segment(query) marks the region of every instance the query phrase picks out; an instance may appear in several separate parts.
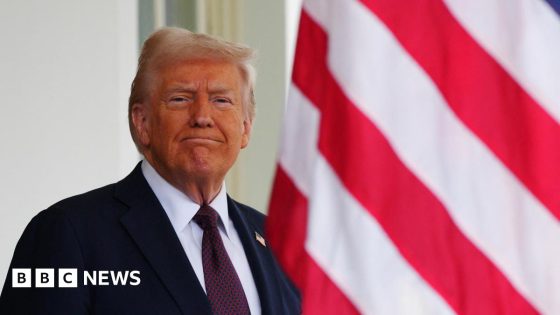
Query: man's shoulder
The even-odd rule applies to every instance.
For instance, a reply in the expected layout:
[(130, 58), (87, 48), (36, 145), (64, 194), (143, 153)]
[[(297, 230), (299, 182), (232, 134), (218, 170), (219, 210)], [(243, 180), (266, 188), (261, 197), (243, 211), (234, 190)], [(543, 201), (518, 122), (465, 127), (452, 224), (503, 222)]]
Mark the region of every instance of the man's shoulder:
[(89, 205), (93, 205), (105, 202), (113, 201), (116, 183), (112, 183), (98, 188), (63, 199), (57, 202), (50, 207), (55, 208), (65, 209), (72, 208), (76, 206)]
[(241, 213), (248, 221), (254, 225), (259, 227), (263, 227), (266, 217), (266, 215), (252, 207), (237, 201), (230, 197), (231, 202), (238, 208)]
[(127, 189), (131, 187), (135, 188), (140, 180), (138, 177), (140, 173), (138, 165), (128, 176), (121, 180), (89, 191), (66, 198), (57, 202), (42, 212), (42, 216), (66, 216), (74, 218), (84, 216), (100, 215), (106, 212), (112, 213), (117, 208), (121, 208), (125, 207), (119, 197), (119, 189)]
[(244, 214), (248, 216), (253, 217), (258, 220), (264, 220), (267, 216), (261, 212), (250, 206), (237, 201), (233, 199), (231, 199), (239, 208)]
[(28, 225), (25, 231), (44, 231), (50, 234), (54, 229), (58, 229), (64, 226), (78, 226), (93, 225), (108, 213), (115, 213), (115, 202), (113, 195), (115, 184), (110, 184), (84, 193), (69, 197), (57, 202), (46, 209), (36, 214)]
[[(84, 255), (94, 257), (98, 249), (105, 248), (123, 234), (120, 221), (124, 213), (128, 210), (128, 206), (120, 201), (116, 193), (121, 182), (117, 182), (66, 198), (54, 204), (35, 215), (25, 228), (16, 249), (19, 259), (26, 262), (37, 257), (47, 259), (58, 259), (66, 264), (66, 256), (82, 257)], [(49, 249), (56, 248), (56, 252), (50, 254)], [(64, 255), (59, 255), (55, 253), (64, 253)]]

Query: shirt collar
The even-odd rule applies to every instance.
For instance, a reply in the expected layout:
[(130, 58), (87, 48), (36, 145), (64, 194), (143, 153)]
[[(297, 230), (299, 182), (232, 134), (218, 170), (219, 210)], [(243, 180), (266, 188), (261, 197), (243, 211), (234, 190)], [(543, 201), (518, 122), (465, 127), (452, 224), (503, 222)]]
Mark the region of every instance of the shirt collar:
[[(165, 211), (171, 222), (173, 227), (178, 234), (185, 228), (195, 215), (201, 206), (195, 202), (182, 192), (169, 183), (152, 167), (148, 161), (143, 160), (141, 166), (142, 172), (148, 183)], [(227, 200), (227, 195), (225, 183), (222, 183), (220, 192), (209, 205), (218, 213), (220, 220), (218, 226), (229, 236), (229, 220)]]

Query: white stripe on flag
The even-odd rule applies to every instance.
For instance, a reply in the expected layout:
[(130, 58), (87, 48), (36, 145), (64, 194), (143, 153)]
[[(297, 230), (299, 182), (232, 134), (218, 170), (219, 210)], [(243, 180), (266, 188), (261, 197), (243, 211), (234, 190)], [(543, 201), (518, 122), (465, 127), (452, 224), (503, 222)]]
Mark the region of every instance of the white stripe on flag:
[(309, 218), (310, 222), (308, 239), (306, 245), (307, 250), (315, 260), (333, 279), (364, 314), (453, 314), (453, 312), (443, 300), (408, 264), (376, 221), (348, 192), (338, 179), (325, 160), (321, 158), (315, 166), (314, 187), (310, 200)]
[(527, 92), (553, 117), (560, 123), (560, 16), (543, 0), (473, 0), (469, 1), (459, 0), (444, 0), (451, 12), (476, 41), (506, 69)]
[(289, 89), (288, 101), (284, 119), (283, 134), (281, 141), (279, 153), (279, 163), (284, 166), (298, 190), (305, 196), (309, 197), (314, 166), (318, 158), (318, 138), (320, 113), (315, 106), (299, 106), (299, 104), (308, 104), (309, 102), (301, 92), (292, 84)]
[[(283, 168), (309, 200), (309, 222), (306, 249), (324, 271), (349, 298), (363, 314), (453, 314), (453, 312), (441, 298), (415, 271), (400, 254), (374, 218), (350, 195), (317, 151), (316, 139), (312, 140), (308, 137), (302, 139), (302, 134), (315, 134), (319, 127), (318, 115), (315, 109), (293, 84), (290, 90), (290, 106), (286, 115), (284, 130), (299, 130), (286, 133), (283, 142), (284, 149), (292, 148), (284, 151), (279, 161)], [(314, 162), (302, 161), (302, 153), (293, 149), (313, 148), (314, 153), (308, 152), (304, 156)], [(299, 185), (311, 185), (306, 188)], [(303, 165), (310, 166), (306, 170)]]
[(560, 241), (560, 229), (556, 220), (519, 182), (452, 113), (436, 88), (429, 78), (396, 41), (390, 32), (376, 17), (355, 1), (338, 1), (330, 1), (331, 8), (337, 15), (337, 19), (325, 20), (328, 16), (320, 6), (327, 4), (320, 1), (314, 1), (312, 5), (306, 5), (307, 12), (320, 24), (329, 28), (329, 64), (331, 71), (347, 95), (380, 129), (391, 143), (402, 160), (443, 203), (458, 226), (473, 243), (503, 271), (517, 289), (542, 311), (552, 314), (560, 314), (560, 301), (555, 297), (560, 288), (560, 249), (557, 245)]

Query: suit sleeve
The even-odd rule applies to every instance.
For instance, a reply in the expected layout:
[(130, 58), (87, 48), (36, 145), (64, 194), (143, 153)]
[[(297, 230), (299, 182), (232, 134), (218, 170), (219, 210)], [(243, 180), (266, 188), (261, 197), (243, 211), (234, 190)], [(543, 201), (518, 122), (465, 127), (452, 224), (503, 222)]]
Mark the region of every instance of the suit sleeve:
[[(89, 314), (89, 294), (86, 287), (82, 286), (78, 283), (78, 288), (58, 288), (58, 268), (78, 268), (78, 280), (80, 280), (80, 272), (85, 268), (79, 242), (74, 229), (66, 212), (60, 209), (51, 208), (38, 214), (27, 226), (16, 247), (15, 251), (0, 298), (0, 314)], [(28, 268), (32, 270), (32, 288), (12, 288), (12, 268)], [(55, 286), (51, 288), (35, 288), (34, 272), (36, 268), (54, 268)]]

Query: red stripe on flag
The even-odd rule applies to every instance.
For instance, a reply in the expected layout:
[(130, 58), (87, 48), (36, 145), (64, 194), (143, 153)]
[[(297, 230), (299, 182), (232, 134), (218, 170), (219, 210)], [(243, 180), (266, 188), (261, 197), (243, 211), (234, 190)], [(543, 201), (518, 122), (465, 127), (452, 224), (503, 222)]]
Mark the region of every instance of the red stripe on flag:
[(451, 108), (456, 114), (557, 218), (560, 219), (560, 126), (463, 28), (455, 19), (441, 0), (400, 1), (388, 0), (360, 0), (364, 5), (383, 21), (397, 39), (433, 80)]
[[(309, 15), (302, 9), (296, 44), (292, 77), (294, 84), (298, 86), (304, 85), (308, 87), (306, 93), (314, 99), (319, 99), (325, 93), (325, 89), (328, 83), (328, 79), (330, 75), (326, 67), (315, 67), (314, 64), (327, 64), (327, 55), (323, 53), (328, 50), (327, 46), (328, 40), (327, 35), (323, 32), (318, 32), (315, 30), (314, 23)], [(316, 106), (320, 108), (322, 104), (313, 104)]]
[[(327, 47), (327, 43), (319, 43), (300, 39), (295, 58), (314, 56), (298, 64), (300, 68), (294, 68), (294, 81), (300, 89), (314, 104), (318, 104), (322, 115), (319, 145), (320, 150), (351, 194), (375, 217), (405, 258), (421, 275), (459, 314), (535, 314), (535, 310), (511, 285), (507, 279), (458, 229), (441, 203), (402, 163), (380, 131), (346, 97), (330, 73), (325, 63), (327, 50), (318, 51), (317, 47)], [(303, 11), (300, 28), (304, 34), (314, 33), (313, 40), (327, 39), (327, 34)], [(321, 93), (316, 93), (315, 83), (322, 79)], [(315, 75), (328, 74), (325, 80)]]
[(294, 185), (279, 164), (275, 177), (272, 195), (269, 207), (269, 215), (267, 219), (267, 237), (270, 245), (283, 267), (299, 288), (302, 296), (302, 312), (307, 315), (317, 315), (360, 314), (348, 299), (306, 252), (304, 246), (307, 223), (307, 201)]
[(302, 313), (306, 315), (338, 315), (342, 314), (346, 315), (361, 314), (344, 294), (331, 280), (328, 276), (315, 262), (310, 256), (307, 256), (307, 278), (306, 285), (302, 287), (304, 292), (303, 299)]
[(308, 222), (307, 217), (307, 201), (295, 186), (279, 164), (278, 165), (273, 185), (273, 188), (269, 205), (269, 212), (266, 224), (267, 239), (278, 258), (279, 262), (289, 273), (293, 279), (305, 279), (305, 274), (299, 274), (299, 265), (306, 255), (304, 247)]

